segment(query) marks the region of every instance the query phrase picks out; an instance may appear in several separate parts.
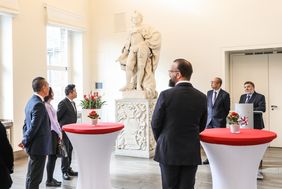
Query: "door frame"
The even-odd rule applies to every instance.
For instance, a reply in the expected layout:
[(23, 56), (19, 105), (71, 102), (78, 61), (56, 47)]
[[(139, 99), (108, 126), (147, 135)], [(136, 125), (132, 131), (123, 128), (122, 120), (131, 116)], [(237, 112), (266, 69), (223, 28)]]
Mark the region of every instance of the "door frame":
[[(222, 60), (224, 67), (224, 74), (223, 78), (226, 82), (225, 88), (229, 91), (231, 100), (232, 107), (234, 104), (234, 102), (232, 102), (233, 95), (232, 88), (232, 84), (231, 80), (232, 76), (232, 66), (231, 55), (234, 54), (243, 54), (245, 55), (246, 53), (261, 54), (270, 54), (266, 52), (273, 51), (279, 51), (279, 53), (282, 52), (282, 43), (278, 44), (274, 44), (264, 45), (252, 46), (232, 47), (222, 48)], [(263, 120), (268, 123), (268, 127), (264, 129), (269, 130), (270, 130), (270, 126), (269, 125), (270, 121), (269, 120), (270, 116), (268, 116), (268, 120)], [(270, 102), (266, 102), (268, 107), (268, 103)]]

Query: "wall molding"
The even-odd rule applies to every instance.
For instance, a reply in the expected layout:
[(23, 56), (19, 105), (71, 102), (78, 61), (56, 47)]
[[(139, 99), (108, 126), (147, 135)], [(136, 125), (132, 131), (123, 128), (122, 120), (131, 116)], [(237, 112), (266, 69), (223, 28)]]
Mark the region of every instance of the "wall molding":
[(19, 9), (20, 11), (18, 0), (0, 0), (0, 11), (3, 15), (3, 13), (6, 14), (14, 15), (19, 14)]
[(85, 16), (75, 13), (59, 8), (56, 7), (48, 4), (44, 4), (44, 8), (46, 9), (46, 20), (48, 24), (61, 26), (69, 28), (73, 30), (77, 30), (82, 31), (86, 30), (86, 20)]

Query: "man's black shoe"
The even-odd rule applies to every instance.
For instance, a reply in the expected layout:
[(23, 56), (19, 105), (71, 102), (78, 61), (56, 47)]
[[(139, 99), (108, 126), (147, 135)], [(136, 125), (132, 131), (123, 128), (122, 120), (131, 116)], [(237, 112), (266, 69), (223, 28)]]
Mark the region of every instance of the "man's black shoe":
[(63, 174), (63, 179), (66, 180), (70, 180), (71, 179), (70, 175), (66, 172), (64, 173)]
[(54, 180), (50, 181), (51, 182), (47, 181), (46, 183), (46, 186), (49, 187), (60, 187), (61, 185), (61, 183), (59, 183)]
[(71, 169), (71, 170), (68, 171), (68, 175), (71, 176), (78, 176), (78, 172), (76, 172)]
[(53, 178), (53, 181), (60, 184), (63, 182), (57, 180)]
[(207, 158), (204, 162), (203, 160), (203, 164), (206, 164), (204, 165), (209, 164), (209, 160)]
[(257, 174), (257, 180), (263, 180), (264, 178), (264, 177), (261, 171), (259, 170)]

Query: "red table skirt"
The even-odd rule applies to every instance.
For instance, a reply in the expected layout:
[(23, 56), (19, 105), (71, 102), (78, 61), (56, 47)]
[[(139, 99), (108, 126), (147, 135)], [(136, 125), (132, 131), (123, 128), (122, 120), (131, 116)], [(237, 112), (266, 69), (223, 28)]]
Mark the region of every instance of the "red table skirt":
[(83, 134), (105, 134), (115, 132), (120, 130), (124, 128), (124, 125), (121, 123), (111, 123), (101, 122), (94, 126), (94, 125), (82, 123), (83, 124), (68, 124), (63, 126), (63, 130), (66, 132), (72, 133)]
[(206, 129), (202, 132), (200, 134), (200, 140), (207, 143), (221, 144), (228, 145), (244, 146), (245, 145), (256, 145), (268, 143), (270, 142), (277, 137), (276, 133), (270, 131), (253, 129), (240, 129), (240, 133), (236, 134), (231, 133), (229, 128), (215, 128), (211, 129)]

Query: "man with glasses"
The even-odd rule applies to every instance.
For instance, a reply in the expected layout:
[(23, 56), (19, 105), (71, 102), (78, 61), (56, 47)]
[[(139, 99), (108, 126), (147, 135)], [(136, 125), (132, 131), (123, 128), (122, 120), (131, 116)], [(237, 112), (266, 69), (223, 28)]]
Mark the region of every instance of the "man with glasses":
[[(245, 94), (241, 95), (239, 102), (240, 103), (252, 103), (253, 105), (253, 110), (258, 112), (254, 112), (254, 129), (263, 129), (264, 127), (264, 123), (262, 113), (266, 111), (266, 107), (265, 96), (256, 92), (255, 89), (255, 84), (251, 81), (246, 81), (244, 84), (244, 86)], [(260, 169), (257, 175), (257, 177), (258, 180), (263, 180), (263, 175)], [(259, 168), (261, 169), (262, 167), (262, 162), (261, 160)]]
[(160, 93), (152, 118), (152, 129), (157, 143), (154, 160), (158, 162), (160, 166), (162, 179), (162, 185), (163, 189), (177, 188), (178, 189), (194, 189), (196, 171), (200, 163), (201, 165), (200, 146), (199, 133), (205, 129), (207, 114), (207, 104), (206, 95), (194, 88), (190, 82), (190, 79), (193, 71), (191, 63), (184, 59), (176, 59), (171, 66), (169, 73), (169, 85), (173, 87)]
[[(230, 110), (230, 97), (229, 93), (221, 89), (222, 82), (222, 78), (216, 77), (211, 81), (211, 86), (212, 90), (207, 91), (207, 99), (208, 117), (207, 121), (206, 128), (210, 129), (211, 128), (226, 128), (226, 118)], [(209, 162), (207, 158), (203, 163), (204, 164), (209, 164)]]

